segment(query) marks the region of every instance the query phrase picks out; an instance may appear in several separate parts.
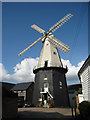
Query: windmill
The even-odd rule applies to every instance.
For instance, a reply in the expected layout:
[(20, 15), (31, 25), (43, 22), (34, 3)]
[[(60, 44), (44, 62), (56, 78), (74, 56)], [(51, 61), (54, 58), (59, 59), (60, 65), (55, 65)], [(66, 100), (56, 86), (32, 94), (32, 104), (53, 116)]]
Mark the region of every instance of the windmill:
[(42, 48), (40, 57), (38, 63), (36, 67), (33, 71), (35, 75), (35, 83), (33, 97), (33, 104), (36, 105), (41, 101), (43, 102), (44, 101), (48, 102), (49, 101), (53, 101), (53, 104), (57, 107), (67, 107), (69, 106), (69, 102), (67, 90), (67, 86), (65, 74), (67, 71), (67, 69), (63, 68), (63, 63), (62, 65), (61, 59), (57, 50), (57, 48), (58, 48), (65, 53), (67, 53), (70, 49), (70, 47), (66, 45), (62, 42), (55, 38), (53, 34), (51, 34), (55, 31), (71, 18), (73, 15), (69, 13), (70, 14), (68, 14), (54, 25), (54, 26), (51, 27), (48, 32), (47, 32), (36, 25), (35, 24), (31, 26), (34, 29), (39, 32), (43, 34), (43, 36), (39, 38), (32, 44), (20, 53), (19, 56), (20, 56), (24, 53), (29, 49), (35, 45), (35, 44), (41, 40), (42, 40), (43, 46)]

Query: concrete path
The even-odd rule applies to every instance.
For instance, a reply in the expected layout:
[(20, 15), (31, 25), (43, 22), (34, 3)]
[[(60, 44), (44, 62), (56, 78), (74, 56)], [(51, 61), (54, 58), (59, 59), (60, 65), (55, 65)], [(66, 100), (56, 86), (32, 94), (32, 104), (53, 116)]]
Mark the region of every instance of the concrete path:
[(60, 118), (60, 120), (65, 120), (63, 119), (68, 120), (72, 120), (76, 119), (72, 117), (72, 113), (70, 108), (39, 108), (33, 107), (35, 108), (30, 107), (32, 108), (19, 108), (18, 111), (18, 117), (21, 118), (26, 118), (24, 119), (29, 118), (46, 118), (44, 119), (49, 118), (51, 118), (55, 120), (56, 118)]

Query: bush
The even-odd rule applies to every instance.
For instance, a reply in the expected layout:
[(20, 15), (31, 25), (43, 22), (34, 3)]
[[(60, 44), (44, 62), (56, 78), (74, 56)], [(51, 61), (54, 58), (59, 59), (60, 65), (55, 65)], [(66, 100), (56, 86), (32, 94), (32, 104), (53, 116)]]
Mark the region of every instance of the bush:
[(43, 106), (43, 102), (41, 102), (36, 106), (38, 107), (42, 107)]
[(53, 107), (53, 102), (52, 101), (48, 101), (48, 103), (47, 103), (50, 108)]
[(82, 94), (82, 88), (79, 88), (78, 92), (77, 90), (78, 94)]
[(89, 120), (90, 118), (90, 102), (86, 101), (84, 101), (80, 103), (79, 106), (80, 115), (82, 119)]

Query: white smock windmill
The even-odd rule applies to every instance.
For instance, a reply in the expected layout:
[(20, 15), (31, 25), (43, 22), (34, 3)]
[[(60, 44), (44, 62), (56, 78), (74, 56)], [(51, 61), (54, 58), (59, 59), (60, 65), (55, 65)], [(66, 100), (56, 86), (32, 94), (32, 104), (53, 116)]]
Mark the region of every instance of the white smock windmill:
[[(55, 106), (60, 107), (58, 106), (63, 106), (67, 107), (69, 105), (67, 91), (67, 85), (65, 75), (66, 71), (63, 67), (59, 54), (57, 50), (57, 48), (58, 48), (65, 53), (67, 53), (70, 49), (70, 47), (66, 45), (62, 42), (60, 40), (56, 39), (52, 33), (53, 32), (55, 31), (71, 18), (73, 15), (69, 13), (70, 14), (68, 14), (54, 25), (55, 26), (51, 27), (49, 31), (47, 32), (36, 25), (35, 24), (30, 27), (34, 28), (37, 31), (44, 34), (43, 35), (43, 36), (39, 38), (32, 44), (20, 53), (19, 56), (20, 56), (24, 53), (29, 49), (35, 45), (35, 44), (41, 40), (42, 40), (43, 46), (42, 48), (40, 57), (36, 68), (33, 72), (35, 73), (35, 83), (33, 99), (33, 103), (36, 105), (38, 104), (39, 100), (47, 100), (47, 102), (50, 98), (50, 96), (54, 96), (51, 98), (56, 98), (52, 100), (54, 101), (54, 104)], [(47, 94), (45, 94), (45, 86), (47, 86), (46, 90), (47, 89), (48, 89)], [(64, 98), (67, 101), (63, 101)], [(57, 87), (55, 86), (56, 84), (57, 86)], [(61, 98), (61, 96), (62, 97), (62, 101)], [(43, 95), (40, 94), (42, 93)], [(61, 88), (63, 89), (60, 89)], [(61, 100), (61, 103), (60, 101)]]

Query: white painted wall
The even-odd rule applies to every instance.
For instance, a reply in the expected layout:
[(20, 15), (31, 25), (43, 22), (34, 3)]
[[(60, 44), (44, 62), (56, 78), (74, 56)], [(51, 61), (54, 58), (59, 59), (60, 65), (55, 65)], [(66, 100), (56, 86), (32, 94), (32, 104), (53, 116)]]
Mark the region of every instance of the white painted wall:
[(82, 86), (83, 100), (90, 101), (90, 66), (89, 65), (87, 66), (86, 67), (80, 75), (81, 79)]
[(44, 43), (42, 48), (40, 57), (38, 63), (37, 68), (41, 68), (45, 66), (45, 61), (48, 61), (48, 63), (47, 67), (62, 67), (62, 63), (60, 58), (59, 55), (58, 51), (57, 51), (56, 47), (55, 47), (51, 44), (50, 43), (48, 40), (48, 38), (47, 38)]
[(83, 100), (84, 102), (83, 95), (83, 94), (78, 94), (79, 102), (80, 104)]
[(90, 102), (90, 64), (88, 67), (88, 99)]

